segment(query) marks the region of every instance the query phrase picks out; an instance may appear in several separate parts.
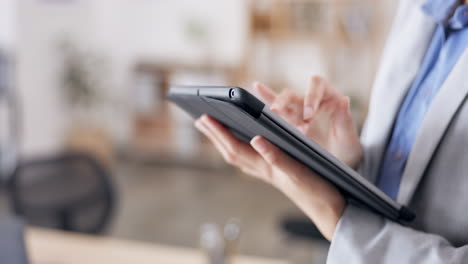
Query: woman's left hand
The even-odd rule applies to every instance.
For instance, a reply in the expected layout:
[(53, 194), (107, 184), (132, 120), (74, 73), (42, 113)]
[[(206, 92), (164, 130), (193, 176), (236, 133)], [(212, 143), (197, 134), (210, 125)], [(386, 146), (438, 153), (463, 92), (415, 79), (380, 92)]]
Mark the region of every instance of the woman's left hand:
[(196, 127), (207, 136), (228, 163), (237, 167), (247, 174), (257, 177), (274, 186), (280, 190), (301, 208), (316, 225), (323, 235), (330, 241), (333, 236), (338, 222), (345, 207), (345, 200), (341, 194), (335, 187), (300, 163), (295, 160), (265, 139), (259, 136), (253, 138), (249, 145), (239, 140), (224, 126), (209, 116), (205, 115), (195, 122)]

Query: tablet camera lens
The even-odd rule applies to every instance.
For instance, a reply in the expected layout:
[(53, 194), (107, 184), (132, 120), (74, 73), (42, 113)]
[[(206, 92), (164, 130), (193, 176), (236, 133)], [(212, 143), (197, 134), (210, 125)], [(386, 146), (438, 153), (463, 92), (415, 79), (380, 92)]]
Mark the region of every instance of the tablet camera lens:
[(233, 89), (231, 89), (229, 94), (230, 98), (233, 98), (235, 95), (235, 90)]

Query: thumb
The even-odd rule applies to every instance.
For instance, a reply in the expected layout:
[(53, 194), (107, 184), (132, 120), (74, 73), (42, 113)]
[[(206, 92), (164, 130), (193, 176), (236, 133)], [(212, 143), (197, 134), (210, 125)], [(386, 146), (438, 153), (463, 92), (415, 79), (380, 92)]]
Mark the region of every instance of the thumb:
[(305, 166), (295, 160), (287, 154), (264, 138), (260, 136), (256, 136), (251, 140), (251, 145), (263, 158), (268, 164), (274, 168), (278, 169), (288, 176), (293, 179), (301, 175), (304, 175), (308, 170)]

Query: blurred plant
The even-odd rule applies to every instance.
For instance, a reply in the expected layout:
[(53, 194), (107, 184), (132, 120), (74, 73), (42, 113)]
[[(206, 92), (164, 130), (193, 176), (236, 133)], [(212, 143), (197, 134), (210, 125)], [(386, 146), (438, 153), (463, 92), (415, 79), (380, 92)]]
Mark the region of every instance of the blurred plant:
[(58, 47), (62, 61), (62, 71), (60, 77), (63, 98), (70, 115), (67, 133), (65, 137), (65, 141), (66, 147), (74, 151), (83, 152), (90, 154), (107, 164), (113, 163), (113, 153), (112, 136), (109, 128), (111, 123), (106, 123), (107, 119), (105, 114), (111, 112), (113, 114), (117, 113), (110, 108), (113, 106), (110, 96), (104, 92), (103, 84), (107, 75), (106, 64), (102, 56), (98, 56), (77, 46), (76, 42), (72, 42), (67, 38), (63, 38)]
[(209, 31), (206, 24), (199, 20), (195, 19), (190, 19), (185, 23), (185, 27), (184, 30), (186, 35), (189, 40), (194, 42), (203, 44), (204, 43), (208, 40), (209, 35)]
[(65, 99), (70, 107), (74, 110), (82, 110), (92, 108), (102, 103), (104, 97), (99, 93), (100, 89), (101, 81), (103, 77), (104, 63), (103, 59), (91, 53), (83, 51), (72, 42), (68, 40), (65, 40), (59, 43), (59, 49), (63, 57), (63, 69), (61, 81), (61, 86), (63, 87)]
[(213, 46), (209, 24), (208, 22), (200, 19), (192, 18), (193, 19), (188, 19), (184, 25), (184, 32), (187, 39), (192, 45), (194, 52), (199, 55), (199, 60), (207, 64), (211, 63), (213, 59), (213, 50), (214, 52)]

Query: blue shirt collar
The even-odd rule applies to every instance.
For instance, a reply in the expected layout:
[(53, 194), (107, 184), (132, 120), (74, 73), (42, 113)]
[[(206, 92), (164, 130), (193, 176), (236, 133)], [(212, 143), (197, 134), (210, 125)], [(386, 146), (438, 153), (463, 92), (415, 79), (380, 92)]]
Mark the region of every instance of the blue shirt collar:
[(465, 5), (458, 7), (455, 11), (454, 15), (449, 19), (448, 24), (449, 28), (453, 30), (460, 30), (466, 27), (468, 27), (468, 5)]
[(443, 23), (447, 21), (451, 16), (455, 10), (455, 9), (460, 2), (460, 0), (426, 0), (422, 7), (423, 11), (429, 16), (433, 18), (437, 23)]

